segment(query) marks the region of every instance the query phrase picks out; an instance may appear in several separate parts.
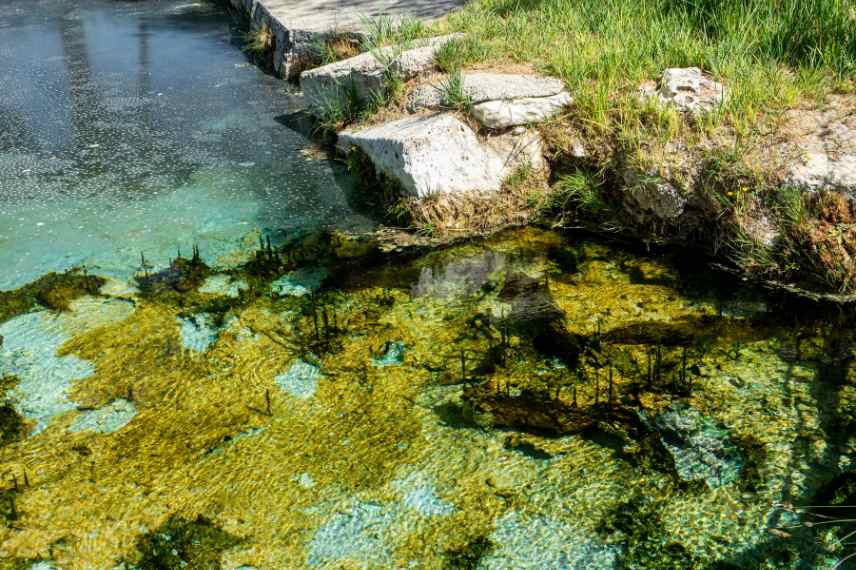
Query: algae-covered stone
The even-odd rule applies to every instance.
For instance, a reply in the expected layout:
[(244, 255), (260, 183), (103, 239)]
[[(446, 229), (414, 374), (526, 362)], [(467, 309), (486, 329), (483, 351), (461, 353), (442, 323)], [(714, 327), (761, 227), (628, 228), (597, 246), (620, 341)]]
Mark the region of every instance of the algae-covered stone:
[(662, 442), (673, 458), (678, 475), (685, 481), (703, 481), (712, 489), (737, 481), (740, 477), (743, 461), (740, 452), (731, 440), (728, 430), (703, 415), (693, 408), (683, 405), (677, 405), (658, 415), (654, 422), (655, 428), (660, 432)]
[(309, 363), (302, 359), (300, 359), (295, 362), (284, 372), (276, 376), (275, 381), (279, 387), (292, 396), (302, 399), (307, 399), (313, 396), (317, 388), (318, 382), (321, 377), (321, 369), (317, 365)]

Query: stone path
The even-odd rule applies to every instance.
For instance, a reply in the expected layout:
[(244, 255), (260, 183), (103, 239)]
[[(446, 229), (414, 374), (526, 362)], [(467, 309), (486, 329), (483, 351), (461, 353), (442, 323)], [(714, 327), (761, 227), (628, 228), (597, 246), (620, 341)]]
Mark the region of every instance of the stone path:
[(331, 30), (358, 31), (364, 19), (382, 16), (403, 17), (407, 16), (425, 20), (436, 19), (465, 4), (465, 0), (258, 0), (273, 17), (290, 29), (303, 31), (324, 33)]
[(292, 79), (300, 70), (300, 59), (318, 37), (347, 34), (358, 34), (364, 31), (365, 21), (382, 17), (397, 19), (410, 17), (425, 21), (439, 18), (464, 5), (467, 0), (229, 0), (234, 7), (249, 14), (254, 27), (266, 25), (273, 31), (276, 37), (274, 65), (278, 73)]

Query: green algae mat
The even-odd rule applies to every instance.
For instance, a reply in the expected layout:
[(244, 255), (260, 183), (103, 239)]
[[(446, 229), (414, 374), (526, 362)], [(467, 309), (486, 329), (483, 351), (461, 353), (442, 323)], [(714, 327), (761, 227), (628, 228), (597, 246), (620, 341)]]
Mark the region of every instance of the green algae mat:
[(845, 507), (854, 494), (852, 423), (856, 417), (855, 335), (847, 315), (798, 306), (725, 282), (714, 273), (611, 246), (532, 229), (406, 258), (361, 255), (329, 238), (309, 238), (278, 250), (264, 243), (244, 269), (217, 273), (197, 258), (179, 260), (160, 273), (140, 273), (130, 283), (107, 280), (96, 294), (81, 288), (61, 310), (40, 303), (0, 324), (0, 369), (4, 382), (0, 556), (13, 568), (831, 568), (848, 553)]

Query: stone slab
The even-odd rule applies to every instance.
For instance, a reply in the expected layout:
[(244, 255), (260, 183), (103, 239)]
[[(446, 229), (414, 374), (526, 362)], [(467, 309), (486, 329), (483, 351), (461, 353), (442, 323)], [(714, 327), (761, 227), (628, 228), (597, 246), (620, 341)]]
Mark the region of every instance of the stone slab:
[(347, 151), (356, 146), (366, 154), (377, 170), (397, 181), (406, 193), (421, 199), (436, 194), (457, 194), (469, 192), (497, 192), (506, 178), (517, 166), (527, 163), (537, 170), (544, 167), (543, 151), (540, 136), (524, 129), (519, 132), (481, 140), (470, 127), (451, 113), (411, 116), (357, 131), (345, 131), (339, 134), (339, 149)]
[(273, 65), (282, 77), (294, 78), (301, 68), (300, 61), (311, 49), (313, 42), (319, 37), (342, 35), (358, 35), (364, 32), (366, 21), (384, 17), (395, 19), (412, 18), (427, 21), (439, 18), (464, 5), (467, 0), (229, 0), (233, 7), (249, 14), (254, 27), (268, 25), (277, 38)]

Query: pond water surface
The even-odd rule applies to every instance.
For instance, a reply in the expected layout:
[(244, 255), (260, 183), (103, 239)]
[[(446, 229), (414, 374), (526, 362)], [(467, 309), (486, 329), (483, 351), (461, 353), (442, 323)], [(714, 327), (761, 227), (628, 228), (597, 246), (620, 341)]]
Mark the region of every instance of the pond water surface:
[(209, 4), (169, 2), (11, 2), (0, 7), (0, 514), (0, 569), (256, 568), (633, 569), (831, 569), (850, 553), (856, 495), (856, 333), (850, 312), (793, 302), (734, 281), (679, 252), (651, 254), (577, 235), (524, 228), (434, 251), (395, 255), (382, 253), (370, 238), (353, 236), (373, 223), (353, 209), (349, 180), (339, 165), (312, 157), (310, 140), (286, 126), (299, 103), (284, 85), (247, 64), (232, 16)]

